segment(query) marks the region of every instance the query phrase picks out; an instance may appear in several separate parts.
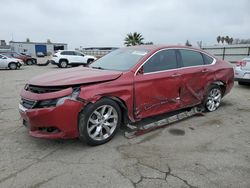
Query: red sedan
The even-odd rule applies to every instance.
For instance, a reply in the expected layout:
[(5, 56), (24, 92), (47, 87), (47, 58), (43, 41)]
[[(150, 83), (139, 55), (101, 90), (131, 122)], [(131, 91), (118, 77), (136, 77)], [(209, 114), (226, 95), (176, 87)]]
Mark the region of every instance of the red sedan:
[(113, 138), (121, 124), (138, 121), (144, 118), (195, 106), (200, 106), (205, 110), (211, 112), (216, 110), (220, 105), (222, 97), (224, 96), (232, 89), (234, 81), (234, 72), (232, 66), (227, 62), (220, 60), (201, 50), (182, 46), (138, 46), (134, 47), (122, 48), (114, 51), (92, 63), (89, 68), (83, 67), (73, 68), (44, 74), (31, 79), (25, 86), (21, 93), (21, 102), (19, 105), (19, 110), (25, 124), (29, 129), (30, 134), (35, 137), (52, 139), (65, 138), (73, 138), (78, 137), (82, 140), (91, 145), (96, 145), (105, 143)]

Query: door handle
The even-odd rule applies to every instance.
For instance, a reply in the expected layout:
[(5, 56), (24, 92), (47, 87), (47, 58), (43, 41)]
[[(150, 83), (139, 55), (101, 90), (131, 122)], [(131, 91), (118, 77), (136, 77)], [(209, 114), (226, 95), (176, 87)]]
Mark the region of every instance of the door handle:
[(182, 75), (180, 74), (176, 73), (172, 75), (170, 76), (172, 77), (180, 77)]
[(201, 72), (203, 73), (208, 72), (208, 69), (203, 69)]

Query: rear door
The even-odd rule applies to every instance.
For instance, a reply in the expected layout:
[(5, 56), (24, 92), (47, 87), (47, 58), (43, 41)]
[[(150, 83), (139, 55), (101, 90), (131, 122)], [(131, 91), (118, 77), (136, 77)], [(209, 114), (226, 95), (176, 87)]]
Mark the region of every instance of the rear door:
[(135, 114), (136, 118), (143, 118), (178, 109), (181, 105), (180, 104), (179, 90), (180, 91), (181, 78), (177, 68), (178, 66), (176, 52), (174, 49), (166, 49), (158, 52), (148, 59), (142, 67), (138, 71), (134, 78), (134, 85), (135, 91), (134, 95), (135, 101)]
[(87, 61), (85, 55), (81, 54), (81, 53), (76, 51), (75, 54), (75, 58), (77, 62), (78, 63), (82, 64), (83, 63), (87, 63)]
[(179, 54), (182, 66), (180, 70), (180, 74), (182, 75), (182, 80), (180, 96), (182, 102), (182, 107), (186, 107), (195, 105), (200, 103), (203, 99), (204, 95), (206, 91), (207, 85), (209, 83), (209, 79), (213, 79), (214, 78), (214, 74), (209, 65), (206, 65), (205, 62), (203, 54), (198, 51), (196, 51), (188, 49), (179, 49), (178, 52), (178, 56)]

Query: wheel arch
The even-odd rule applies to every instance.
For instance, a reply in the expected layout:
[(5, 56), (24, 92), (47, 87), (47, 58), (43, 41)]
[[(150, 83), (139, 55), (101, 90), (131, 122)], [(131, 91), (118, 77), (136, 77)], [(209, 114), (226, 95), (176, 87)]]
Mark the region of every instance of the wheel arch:
[(122, 125), (126, 125), (130, 120), (129, 116), (128, 115), (128, 109), (126, 104), (125, 101), (118, 97), (114, 96), (100, 96), (99, 98), (94, 101), (88, 101), (86, 104), (79, 113), (78, 116), (79, 116), (81, 112), (85, 112), (83, 111), (88, 108), (85, 108), (90, 105), (92, 105), (96, 103), (96, 102), (106, 98), (107, 99), (109, 99), (113, 101), (117, 104), (118, 104), (119, 107), (121, 111), (121, 115), (122, 115), (121, 117)]
[(222, 92), (223, 97), (224, 96), (226, 89), (226, 84), (222, 81), (218, 80), (213, 82), (208, 86), (208, 88), (212, 85), (216, 85), (220, 87)]
[(69, 63), (68, 59), (64, 58), (60, 58), (59, 60), (59, 64), (61, 61), (67, 61), (65, 62)]

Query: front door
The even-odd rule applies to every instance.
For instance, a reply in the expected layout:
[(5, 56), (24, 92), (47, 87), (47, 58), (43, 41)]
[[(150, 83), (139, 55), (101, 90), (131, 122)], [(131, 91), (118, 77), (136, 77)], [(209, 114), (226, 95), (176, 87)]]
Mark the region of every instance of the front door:
[(0, 55), (0, 67), (2, 68), (6, 68), (7, 66), (7, 61), (6, 57)]
[(179, 74), (178, 67), (176, 52), (174, 49), (167, 49), (159, 51), (155, 54), (149, 59), (146, 62), (137, 73), (134, 78), (134, 82), (135, 94), (134, 92), (135, 100), (135, 117), (139, 119), (171, 111), (180, 108), (180, 93), (181, 75)]

